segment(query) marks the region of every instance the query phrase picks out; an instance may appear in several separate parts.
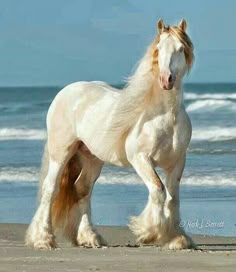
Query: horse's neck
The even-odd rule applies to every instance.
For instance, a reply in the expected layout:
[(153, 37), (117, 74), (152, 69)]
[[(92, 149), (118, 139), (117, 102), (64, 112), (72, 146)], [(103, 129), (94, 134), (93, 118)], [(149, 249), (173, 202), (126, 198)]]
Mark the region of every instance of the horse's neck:
[(156, 85), (153, 93), (153, 97), (152, 102), (154, 107), (156, 107), (158, 113), (172, 113), (170, 114), (177, 116), (183, 104), (183, 95), (181, 86), (180, 82), (174, 89), (170, 90), (162, 90), (158, 83), (157, 85)]
[[(176, 116), (183, 104), (183, 99), (181, 87), (181, 81), (177, 82), (175, 89), (171, 90), (162, 90), (160, 86), (158, 78), (159, 79), (158, 70), (153, 69), (153, 49), (151, 45), (148, 49), (145, 55), (141, 61), (134, 74), (131, 78), (128, 85), (124, 90), (121, 97), (121, 106), (120, 110), (125, 107), (128, 106), (130, 112), (132, 112), (131, 116), (136, 113), (137, 115), (143, 112), (147, 107), (157, 106), (160, 110), (165, 112), (169, 111)], [(160, 113), (158, 109), (156, 110)]]
[(118, 127), (121, 132), (123, 127), (124, 128), (132, 127), (137, 121), (141, 115), (145, 114), (145, 112), (154, 116), (168, 113), (175, 120), (183, 104), (183, 97), (181, 87), (181, 82), (179, 82), (175, 88), (171, 90), (163, 90), (159, 84), (158, 75), (154, 75), (150, 67), (146, 64), (140, 69), (138, 69), (131, 80), (129, 85), (122, 93), (119, 100), (116, 108), (112, 126)]
[(107, 131), (110, 132), (105, 134), (111, 138), (116, 139), (120, 137), (130, 129), (146, 111), (152, 109), (152, 114), (157, 115), (163, 114), (170, 111), (173, 116), (178, 115), (182, 102), (182, 94), (180, 88), (181, 84), (178, 84), (178, 90), (174, 90), (166, 91), (161, 89), (159, 85), (158, 75), (153, 71), (152, 54), (152, 50), (149, 48), (146, 53), (128, 84), (121, 93), (114, 105), (112, 114), (110, 116), (110, 120), (107, 124)]

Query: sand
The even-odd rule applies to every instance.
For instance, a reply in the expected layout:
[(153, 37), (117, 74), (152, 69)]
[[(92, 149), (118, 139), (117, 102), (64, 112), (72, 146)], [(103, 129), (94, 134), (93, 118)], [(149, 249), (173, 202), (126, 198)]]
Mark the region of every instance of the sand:
[(66, 271), (120, 271), (124, 272), (135, 271), (176, 271), (174, 272), (182, 271), (236, 271), (236, 237), (219, 237), (192, 235), (193, 239), (198, 244), (199, 250), (190, 250), (174, 251), (164, 250), (154, 246), (150, 246), (140, 247), (135, 244), (135, 239), (131, 232), (125, 227), (97, 227), (98, 231), (102, 234), (108, 243), (108, 247), (92, 249), (73, 247), (64, 240), (59, 239), (59, 243), (60, 249), (51, 251), (33, 250), (24, 246), (24, 234), (27, 226), (22, 224), (0, 224), (0, 271)]

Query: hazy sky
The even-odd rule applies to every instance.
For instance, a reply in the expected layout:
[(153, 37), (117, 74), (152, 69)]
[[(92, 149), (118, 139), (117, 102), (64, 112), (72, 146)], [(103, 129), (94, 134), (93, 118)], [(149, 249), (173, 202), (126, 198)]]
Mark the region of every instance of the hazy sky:
[(161, 16), (167, 24), (178, 23), (183, 16), (188, 23), (188, 32), (194, 43), (196, 60), (194, 67), (186, 81), (193, 82), (236, 82), (236, 34), (235, 30), (236, 22), (236, 1), (232, 0), (217, 1), (211, 0), (186, 0), (172, 1), (164, 0), (160, 1), (156, 0), (0, 0), (0, 85), (63, 85), (80, 80), (104, 80), (110, 83), (119, 83), (129, 75), (135, 64), (143, 54), (147, 46), (152, 40), (156, 32), (156, 22)]

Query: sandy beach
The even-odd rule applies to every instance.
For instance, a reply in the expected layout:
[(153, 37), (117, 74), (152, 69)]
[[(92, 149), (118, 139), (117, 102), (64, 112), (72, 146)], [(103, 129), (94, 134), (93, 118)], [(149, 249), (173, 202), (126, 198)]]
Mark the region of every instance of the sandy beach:
[(92, 249), (73, 247), (64, 240), (59, 239), (60, 250), (47, 251), (33, 250), (24, 246), (24, 235), (27, 225), (21, 224), (0, 224), (0, 271), (97, 271), (176, 271), (235, 271), (236, 263), (236, 237), (222, 237), (194, 235), (192, 236), (198, 246), (198, 250), (194, 250), (171, 251), (152, 246), (147, 246), (141, 247), (136, 245), (134, 237), (127, 227), (109, 227), (101, 226), (97, 227), (98, 232), (103, 235), (108, 244), (107, 247)]

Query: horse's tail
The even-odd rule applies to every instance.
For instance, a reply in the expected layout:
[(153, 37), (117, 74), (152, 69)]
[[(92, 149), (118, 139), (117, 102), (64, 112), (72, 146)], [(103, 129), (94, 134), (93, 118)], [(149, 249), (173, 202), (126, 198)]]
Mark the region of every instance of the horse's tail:
[(65, 167), (59, 181), (59, 190), (56, 197), (53, 202), (51, 208), (52, 224), (54, 229), (64, 228), (68, 220), (70, 211), (75, 203), (78, 203), (79, 197), (78, 199), (78, 194), (76, 190), (75, 183), (81, 171), (79, 158), (76, 153), (69, 161)]
[[(81, 171), (80, 163), (79, 158), (76, 153), (69, 161), (65, 167), (58, 183), (59, 189), (51, 207), (51, 211), (52, 225), (54, 229), (63, 228), (65, 225), (70, 211), (72, 207), (78, 200), (78, 195), (74, 184)], [(41, 167), (40, 181), (40, 185), (38, 197), (39, 202), (41, 199), (43, 182), (48, 172), (49, 164), (49, 156), (47, 142), (45, 145), (43, 157)]]

